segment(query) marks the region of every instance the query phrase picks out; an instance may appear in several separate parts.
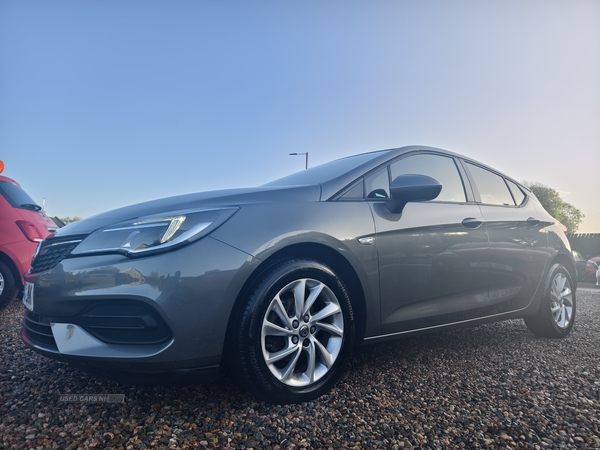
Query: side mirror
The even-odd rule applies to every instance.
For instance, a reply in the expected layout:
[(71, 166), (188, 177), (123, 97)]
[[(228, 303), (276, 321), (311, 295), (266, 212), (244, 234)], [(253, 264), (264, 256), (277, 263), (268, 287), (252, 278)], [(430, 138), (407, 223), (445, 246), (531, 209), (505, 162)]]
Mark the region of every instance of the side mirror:
[(390, 212), (395, 213), (401, 213), (405, 205), (409, 202), (414, 202), (432, 200), (436, 198), (441, 191), (442, 186), (438, 181), (431, 177), (417, 174), (407, 174), (396, 177), (391, 183), (390, 188), (391, 200), (386, 205)]

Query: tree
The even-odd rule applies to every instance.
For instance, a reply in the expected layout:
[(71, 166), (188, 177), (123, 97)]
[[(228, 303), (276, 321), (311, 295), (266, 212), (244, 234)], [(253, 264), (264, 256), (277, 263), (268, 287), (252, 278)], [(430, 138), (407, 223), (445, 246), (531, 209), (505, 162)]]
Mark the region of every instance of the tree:
[(75, 222), (82, 220), (82, 218), (78, 216), (76, 216), (72, 218), (70, 217), (65, 217), (59, 219), (65, 224), (65, 225), (70, 223)]
[(532, 191), (547, 212), (564, 225), (569, 233), (575, 233), (585, 216), (579, 209), (561, 199), (560, 195), (556, 190), (537, 182), (525, 182), (524, 184)]
[(579, 209), (568, 203), (564, 202), (562, 213), (563, 211), (564, 220), (560, 223), (564, 223), (570, 233), (576, 233), (580, 224), (585, 216)]

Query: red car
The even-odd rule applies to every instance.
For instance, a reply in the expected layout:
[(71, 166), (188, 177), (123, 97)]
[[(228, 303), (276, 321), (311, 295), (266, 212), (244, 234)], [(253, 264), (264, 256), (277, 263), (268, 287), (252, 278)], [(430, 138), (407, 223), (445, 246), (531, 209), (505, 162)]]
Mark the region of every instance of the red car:
[(598, 257), (593, 257), (588, 260), (586, 264), (585, 271), (585, 278), (586, 280), (596, 282), (596, 271), (598, 267), (599, 264), (600, 266), (600, 256), (596, 256)]
[(43, 214), (41, 206), (37, 205), (16, 181), (0, 175), (0, 310), (7, 306), (23, 288), (23, 277), (29, 269), (31, 260), (39, 242), (57, 228), (53, 221)]

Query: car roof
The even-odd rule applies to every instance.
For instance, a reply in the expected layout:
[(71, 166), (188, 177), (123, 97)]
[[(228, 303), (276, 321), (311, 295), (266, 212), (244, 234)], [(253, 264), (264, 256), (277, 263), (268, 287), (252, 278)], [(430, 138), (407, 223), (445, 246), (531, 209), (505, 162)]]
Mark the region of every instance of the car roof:
[(16, 181), (10, 178), (4, 176), (0, 176), (0, 181), (3, 181), (8, 182), (15, 185), (19, 187), (21, 187), (21, 185)]

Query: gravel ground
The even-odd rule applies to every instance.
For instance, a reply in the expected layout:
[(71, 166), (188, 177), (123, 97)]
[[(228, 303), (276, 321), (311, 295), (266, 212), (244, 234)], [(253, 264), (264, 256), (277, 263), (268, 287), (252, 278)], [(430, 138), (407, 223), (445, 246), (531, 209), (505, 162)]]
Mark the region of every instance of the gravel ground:
[[(274, 406), (257, 402), (228, 379), (207, 385), (170, 388), (130, 386), (93, 378), (65, 364), (46, 359), (28, 350), (18, 337), (23, 306), (17, 303), (0, 313), (1, 356), (0, 363), (0, 446), (7, 448), (103, 448), (127, 449), (150, 448), (450, 448), (600, 448), (600, 290), (581, 290), (578, 297), (578, 315), (573, 333), (565, 340), (536, 339), (519, 320), (407, 339), (391, 343), (364, 347), (351, 361), (351, 369), (330, 393), (313, 402), (288, 406)], [(60, 401), (59, 394), (125, 394), (123, 403), (69, 403)]]

